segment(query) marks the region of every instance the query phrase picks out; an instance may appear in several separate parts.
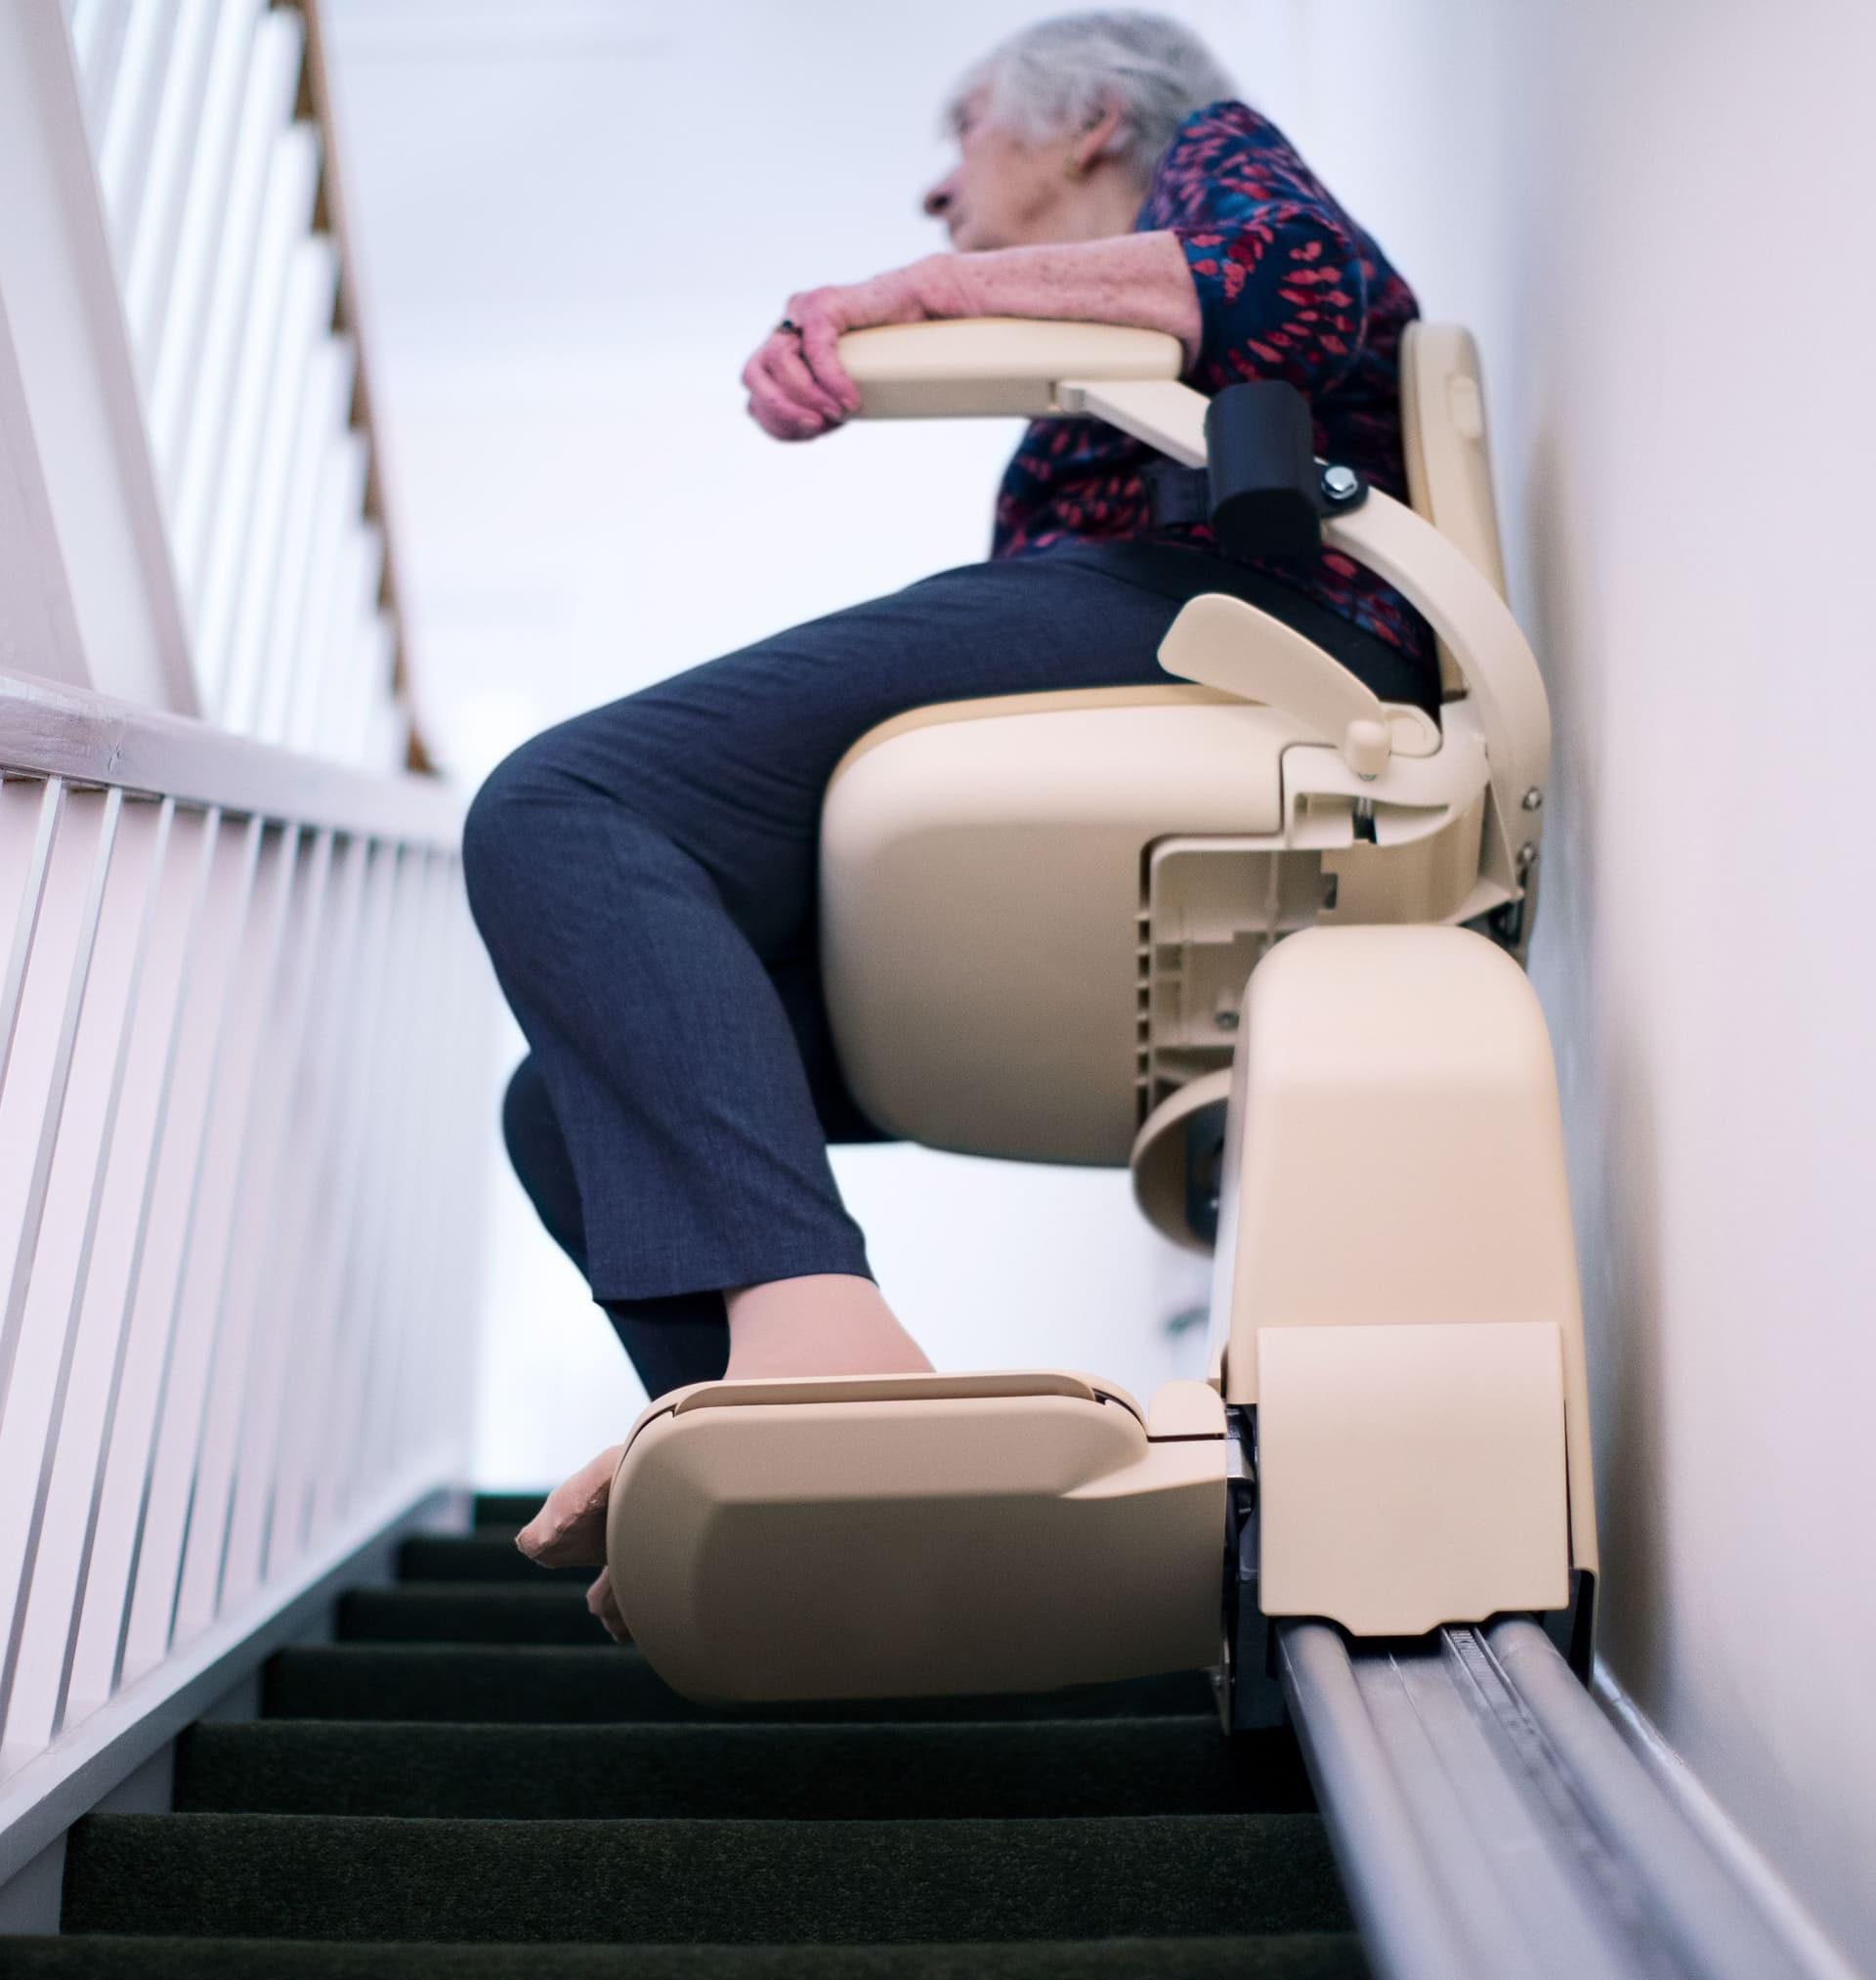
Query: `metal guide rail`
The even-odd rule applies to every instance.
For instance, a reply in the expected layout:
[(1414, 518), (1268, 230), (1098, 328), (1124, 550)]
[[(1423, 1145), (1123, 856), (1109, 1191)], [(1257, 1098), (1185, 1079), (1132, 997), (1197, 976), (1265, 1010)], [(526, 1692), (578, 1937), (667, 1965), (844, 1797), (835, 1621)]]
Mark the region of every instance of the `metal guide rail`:
[(1332, 1624), (1302, 1620), (1276, 1625), (1275, 1660), (1377, 1980), (1788, 1980), (1802, 1969), (1607, 1721), (1540, 1626), (1518, 1617), (1398, 1643), (1352, 1642)]

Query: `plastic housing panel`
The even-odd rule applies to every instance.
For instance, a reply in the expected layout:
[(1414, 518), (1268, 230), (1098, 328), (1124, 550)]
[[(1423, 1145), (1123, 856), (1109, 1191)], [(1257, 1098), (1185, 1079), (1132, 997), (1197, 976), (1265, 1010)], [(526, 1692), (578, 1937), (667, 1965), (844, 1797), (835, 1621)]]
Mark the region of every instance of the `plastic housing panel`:
[(622, 1454), (612, 1491), (607, 1547), (621, 1609), (637, 1643), (660, 1675), (689, 1698), (724, 1701), (1020, 1692), (1215, 1664), (1220, 1652), (1226, 1453), (1221, 1407), (1179, 1394), (1152, 1413), (1175, 1426), (1173, 1440), (1155, 1443), (1130, 1406), (1071, 1393), (1045, 1374), (1025, 1395), (943, 1396), (944, 1377), (885, 1400), (863, 1379), (850, 1399), (792, 1400), (764, 1408), (746, 1383), (736, 1407), (660, 1408), (643, 1421)]
[(1281, 752), (1302, 731), (1277, 711), (1171, 686), (1146, 706), (1122, 689), (1114, 701), (1045, 713), (1003, 713), (998, 701), (954, 706), (944, 720), (907, 725), (849, 757), (831, 785), (822, 829), (823, 975), (842, 1067), (860, 1105), (883, 1128), (932, 1145), (1019, 1158), (1125, 1165), (1138, 1125), (1136, 1078), (1138, 950), (1143, 853), (1157, 839), (1179, 833), (1275, 834), (1282, 827)]
[(839, 359), (860, 390), (862, 417), (1047, 416), (1059, 411), (1056, 385), (1067, 378), (1121, 382), (1176, 380), (1184, 363), (1179, 340), (1164, 332), (1117, 325), (1022, 320), (979, 319), (884, 326), (849, 332), (839, 340)]
[[(1403, 447), (1411, 505), (1449, 538), (1504, 596), (1506, 583), (1496, 513), (1479, 354), (1471, 332), (1458, 325), (1415, 323), (1405, 327), (1400, 355)], [(1467, 685), (1448, 647), (1439, 643), (1443, 689), (1449, 697), (1464, 694)]]
[(1224, 1334), (1228, 1402), (1261, 1405), (1259, 1335), (1266, 1329), (1551, 1324), (1560, 1338), (1573, 1565), (1594, 1571), (1597, 1564), (1583, 1328), (1556, 1078), (1541, 1007), (1517, 965), (1483, 937), (1450, 926), (1310, 929), (1282, 943), (1253, 973), (1245, 997), (1228, 1120), (1213, 1311), (1214, 1335)]
[(1481, 1327), (1462, 1325), (1264, 1327), (1258, 1335), (1259, 1406), (1258, 1462), (1262, 1542), (1259, 1603), (1267, 1614), (1327, 1616), (1363, 1635), (1418, 1635), (1448, 1622), (1481, 1620), (1500, 1610), (1566, 1608), (1569, 1586), (1560, 1338), (1555, 1323), (1525, 1322)]

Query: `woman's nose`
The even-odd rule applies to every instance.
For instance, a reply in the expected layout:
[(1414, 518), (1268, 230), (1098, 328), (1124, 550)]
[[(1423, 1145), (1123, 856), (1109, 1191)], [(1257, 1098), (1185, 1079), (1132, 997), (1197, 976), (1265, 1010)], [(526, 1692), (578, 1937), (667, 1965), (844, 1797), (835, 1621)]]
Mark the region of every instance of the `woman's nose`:
[(921, 204), (922, 211), (926, 218), (941, 219), (946, 215), (955, 198), (954, 174), (949, 174), (925, 193)]

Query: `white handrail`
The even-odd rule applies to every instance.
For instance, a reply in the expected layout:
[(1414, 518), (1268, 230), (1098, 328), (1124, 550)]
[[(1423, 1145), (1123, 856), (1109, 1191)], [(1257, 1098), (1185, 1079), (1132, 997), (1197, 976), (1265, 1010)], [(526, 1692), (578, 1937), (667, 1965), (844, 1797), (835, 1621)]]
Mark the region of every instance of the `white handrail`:
[(385, 777), (323, 758), (301, 755), (183, 717), (28, 676), (0, 674), (0, 770), (120, 786), (243, 816), (251, 813), (442, 847), (455, 844), (463, 802), (451, 787), (432, 777)]

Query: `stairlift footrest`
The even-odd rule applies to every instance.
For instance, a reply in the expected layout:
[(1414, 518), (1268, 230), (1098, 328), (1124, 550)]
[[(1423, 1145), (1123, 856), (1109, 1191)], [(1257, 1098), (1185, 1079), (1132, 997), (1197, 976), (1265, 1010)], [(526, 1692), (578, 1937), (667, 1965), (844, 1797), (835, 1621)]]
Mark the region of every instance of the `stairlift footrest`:
[(1561, 1340), (1555, 1322), (1268, 1326), (1258, 1331), (1258, 1464), (1260, 1510), (1259, 1606), (1267, 1615), (1326, 1615), (1360, 1635), (1418, 1635), (1446, 1622), (1477, 1620), (1500, 1612), (1562, 1609), (1570, 1599)]
[(1029, 1691), (1210, 1665), (1217, 1659), (1222, 1622), (1218, 1571), (1225, 1526), (1227, 1444), (1222, 1401), (1205, 1385), (1180, 1385), (1151, 1411), (1155, 1430), (1120, 1392), (1078, 1376), (1043, 1371), (707, 1385), (647, 1413), (621, 1455), (609, 1507), (608, 1551), (617, 1594), (635, 1642), (659, 1674), (689, 1698), (723, 1702)]

